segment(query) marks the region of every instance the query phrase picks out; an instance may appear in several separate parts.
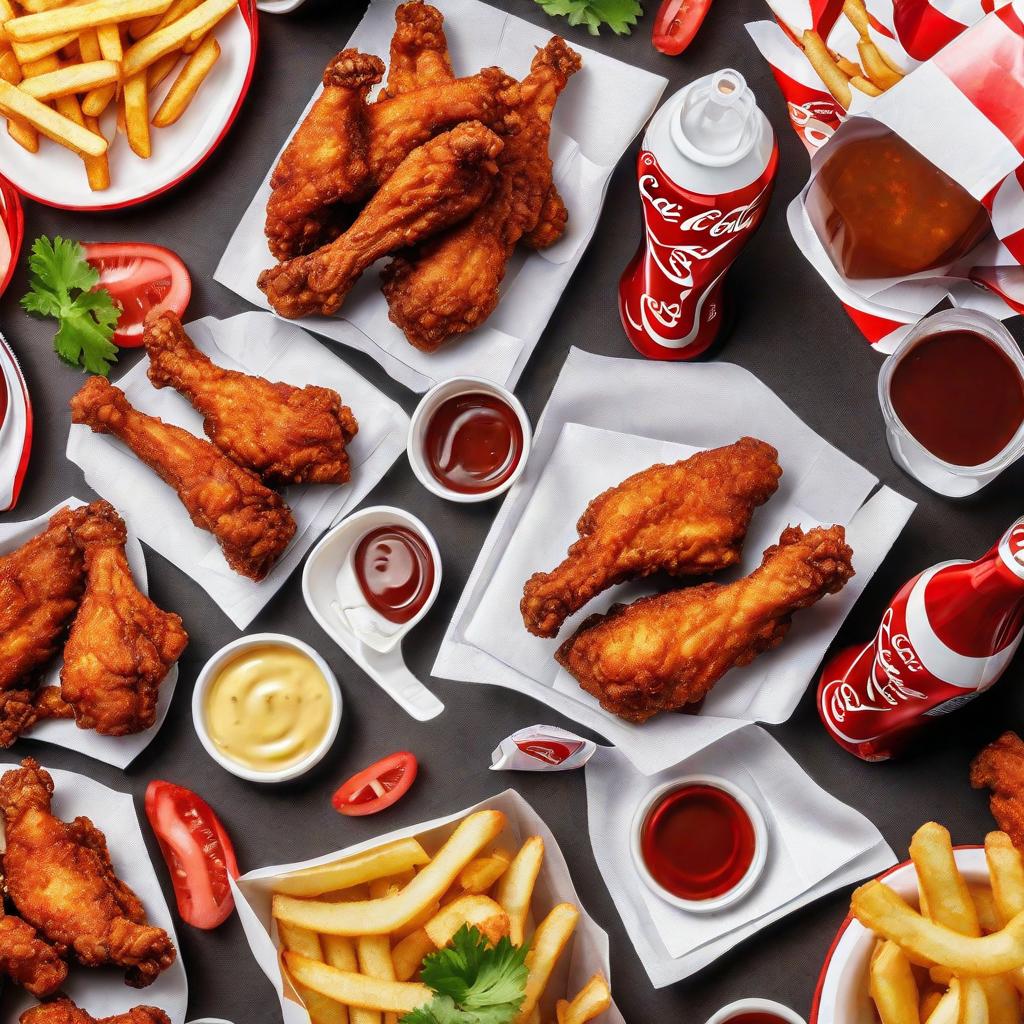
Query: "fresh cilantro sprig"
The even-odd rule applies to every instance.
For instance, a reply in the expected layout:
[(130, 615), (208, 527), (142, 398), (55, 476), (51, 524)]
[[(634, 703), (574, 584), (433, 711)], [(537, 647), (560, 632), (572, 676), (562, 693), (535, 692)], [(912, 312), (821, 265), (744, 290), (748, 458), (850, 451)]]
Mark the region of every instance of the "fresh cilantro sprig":
[(435, 994), (432, 1001), (402, 1017), (399, 1024), (512, 1024), (524, 1001), (528, 973), (525, 963), (527, 946), (514, 947), (507, 937), (492, 946), (477, 928), (463, 925), (453, 937), (451, 945), (427, 956), (421, 970), (421, 979)]
[(99, 281), (99, 272), (86, 261), (84, 249), (78, 242), (57, 237), (52, 241), (43, 235), (34, 242), (29, 259), (31, 289), (21, 300), (22, 307), (29, 313), (56, 318), (60, 324), (54, 339), (54, 348), (61, 360), (88, 372), (105, 376), (117, 358), (117, 349), (111, 340), (121, 312), (107, 290), (95, 288)]
[(586, 25), (591, 35), (598, 35), (601, 25), (607, 25), (618, 35), (629, 35), (637, 23), (637, 19), (643, 12), (638, 0), (535, 0), (549, 15), (566, 17), (571, 26)]

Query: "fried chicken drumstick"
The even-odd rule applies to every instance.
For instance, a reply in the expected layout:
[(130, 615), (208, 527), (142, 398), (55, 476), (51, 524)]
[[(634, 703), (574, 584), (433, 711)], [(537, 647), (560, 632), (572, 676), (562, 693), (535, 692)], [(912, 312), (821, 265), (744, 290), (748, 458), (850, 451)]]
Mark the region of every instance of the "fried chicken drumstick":
[(781, 473), (775, 448), (757, 439), (745, 437), (731, 445), (697, 454), (671, 465), (655, 465), (634, 475), (592, 500), (576, 526), (580, 537), (569, 549), (566, 559), (550, 572), (536, 572), (526, 583), (520, 608), (526, 628), (536, 636), (555, 637), (564, 621), (596, 596), (613, 585), (662, 571), (676, 577), (709, 574), (737, 563), (753, 512), (775, 493)]
[(336, 391), (312, 384), (302, 388), (219, 367), (194, 345), (174, 312), (153, 310), (146, 319), (143, 341), (149, 356), (148, 378), (157, 389), (169, 386), (183, 394), (204, 418), (204, 430), (213, 443), (236, 463), (258, 474), (271, 488), (302, 483), (346, 484), (352, 473), (346, 447), (359, 428), (351, 409), (344, 405)]
[(380, 258), (439, 231), (473, 213), (488, 198), (497, 169), (495, 161), (503, 142), (491, 131), (479, 122), (468, 122), (432, 139), (412, 152), (363, 209), (350, 229), (330, 244), (309, 255), (294, 259), (261, 273), (258, 284), (275, 310), (283, 317), (296, 318), (315, 313), (334, 314), (363, 271)]
[(499, 176), (493, 195), (472, 217), (435, 239), (428, 240), (417, 255), (397, 257), (385, 271), (383, 289), (389, 305), (389, 316), (416, 348), (431, 352), (453, 336), (468, 332), (483, 323), (497, 306), (508, 260), (522, 236), (536, 227), (551, 184), (551, 161), (547, 151), (551, 119), (557, 97), (580, 66), (580, 56), (557, 36), (535, 55), (530, 73), (522, 84), (521, 127), (508, 139), (498, 160)]
[(97, 1019), (78, 1007), (70, 999), (63, 998), (28, 1009), (20, 1017), (20, 1024), (171, 1024), (169, 1017), (160, 1009), (149, 1006), (138, 1006), (124, 1013)]
[(231, 569), (255, 581), (263, 579), (291, 541), (296, 529), (295, 521), (280, 495), (266, 487), (256, 475), (233, 462), (210, 442), (196, 437), (186, 430), (135, 410), (122, 391), (102, 377), (92, 376), (70, 401), (73, 422), (90, 426), (95, 432), (112, 434), (122, 440), (136, 455), (176, 491), (195, 525), (214, 534)]
[(51, 776), (29, 757), (16, 769), (6, 772), (0, 779), (0, 809), (5, 817), (6, 839), (3, 866), (9, 895), (20, 916), (61, 952), (70, 951), (81, 964), (91, 967), (115, 965), (126, 969), (126, 983), (136, 988), (149, 985), (174, 962), (177, 951), (166, 932), (149, 924), (142, 904), (132, 890), (117, 877), (111, 863), (104, 835), (84, 816), (67, 823), (52, 815), (50, 808), (54, 786)]
[(67, 975), (67, 965), (54, 949), (40, 938), (36, 930), (24, 921), (14, 915), (5, 915), (0, 906), (0, 975), (6, 976), (36, 997), (42, 999), (55, 993), (65, 982)]
[(616, 605), (605, 615), (591, 616), (559, 649), (555, 658), (607, 710), (631, 722), (643, 722), (654, 715), (702, 700), (729, 669), (748, 664), (759, 654), (779, 645), (788, 631), (793, 611), (811, 606), (827, 594), (837, 593), (853, 575), (852, 554), (841, 526), (807, 531), (791, 526), (782, 533), (779, 544), (766, 550), (761, 566), (749, 576), (730, 584), (709, 583), (640, 599), (629, 606)]
[(1007, 833), (1017, 848), (1024, 851), (1024, 742), (1014, 731), (1007, 731), (978, 754), (970, 767), (970, 783), (973, 788), (987, 788), (991, 790), (990, 805), (991, 811), (1001, 831)]

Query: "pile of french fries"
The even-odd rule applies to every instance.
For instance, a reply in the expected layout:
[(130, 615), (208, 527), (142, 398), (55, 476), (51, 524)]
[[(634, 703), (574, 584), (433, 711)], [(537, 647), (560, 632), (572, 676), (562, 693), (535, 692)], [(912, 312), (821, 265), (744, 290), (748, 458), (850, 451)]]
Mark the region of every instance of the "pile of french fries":
[(1024, 993), (1024, 861), (1005, 832), (993, 832), (985, 838), (985, 853), (989, 874), (988, 884), (968, 883), (958, 870), (948, 831), (934, 822), (923, 825), (914, 836), (909, 851), (917, 872), (920, 912), (877, 879), (855, 890), (850, 908), (854, 917), (878, 936), (869, 969), (869, 991), (883, 1024), (1022, 1024), (1021, 998)]
[(857, 46), (859, 60), (854, 60), (832, 51), (817, 31), (805, 30), (801, 38), (801, 45), (808, 60), (833, 97), (845, 110), (851, 107), (854, 88), (869, 96), (878, 96), (899, 82), (905, 76), (898, 65), (873, 41), (869, 14), (863, 0), (845, 0), (843, 12), (859, 35)]
[[(113, 140), (106, 138), (98, 120), (113, 103), (117, 107), (117, 130), (125, 135), (132, 152), (147, 160), (153, 152), (149, 126), (160, 128), (173, 124), (182, 116), (221, 54), (213, 32), (217, 24), (239, 4), (234, 0), (0, 0), (0, 115), (6, 116), (9, 135), (30, 153), (39, 152), (41, 135), (81, 155), (91, 190), (102, 191), (110, 185), (108, 150)], [(151, 114), (151, 94), (183, 61), (183, 65), (158, 108)]]
[[(434, 993), (417, 979), (425, 956), (447, 945), (463, 923), (475, 927), (493, 943), (506, 936), (517, 946), (529, 939), (527, 993), (516, 1024), (540, 1024), (541, 1003), (557, 963), (570, 942), (580, 915), (576, 907), (567, 903), (557, 904), (535, 928), (531, 911), (535, 884), (543, 864), (544, 844), (540, 836), (529, 837), (514, 854), (497, 844), (507, 824), (504, 813), (487, 809), (467, 816), (432, 858), (415, 838), (406, 838), (339, 861), (284, 876), (276, 885), (272, 906), (281, 946), (282, 967), (315, 1024), (393, 1024), (404, 1014), (430, 1001)], [(583, 1024), (601, 1015), (612, 1003), (606, 978), (597, 973), (573, 999), (556, 1002), (557, 1024)]]

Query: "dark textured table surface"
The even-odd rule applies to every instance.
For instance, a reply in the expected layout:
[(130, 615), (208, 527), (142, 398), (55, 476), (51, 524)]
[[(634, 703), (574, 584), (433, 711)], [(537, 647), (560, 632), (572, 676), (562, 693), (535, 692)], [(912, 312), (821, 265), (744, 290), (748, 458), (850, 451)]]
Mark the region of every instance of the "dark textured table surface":
[[(181, 613), (191, 637), (170, 715), (149, 749), (125, 773), (63, 750), (24, 740), (13, 753), (35, 755), (46, 765), (85, 773), (140, 800), (148, 781), (159, 776), (196, 788), (218, 809), (235, 839), (242, 870), (308, 857), (466, 806), (511, 783), (536, 807), (558, 836), (584, 903), (611, 936), (614, 994), (629, 1024), (669, 1020), (700, 1024), (725, 1002), (753, 994), (778, 999), (806, 1015), (823, 956), (846, 910), (848, 892), (836, 893), (768, 928), (692, 979), (654, 992), (598, 875), (587, 833), (583, 774), (494, 776), (484, 769), (498, 739), (540, 719), (573, 728), (532, 700), (502, 689), (432, 681), (448, 711), (433, 723), (417, 724), (407, 717), (322, 634), (303, 605), (297, 571), (250, 627), (289, 633), (315, 645), (333, 666), (346, 696), (345, 716), (335, 749), (311, 776), (280, 788), (258, 787), (231, 776), (209, 760), (194, 733), (190, 713), (191, 686), (204, 660), (239, 633), (198, 586), (149, 549), (150, 593), (161, 606)], [(698, 76), (730, 64), (745, 74), (778, 133), (783, 154), (776, 193), (768, 218), (731, 276), (738, 321), (717, 357), (737, 362), (771, 386), (812, 428), (920, 506), (841, 631), (839, 642), (867, 638), (890, 594), (909, 576), (936, 560), (979, 555), (1020, 512), (1024, 465), (1013, 468), (976, 500), (956, 504), (929, 494), (897, 471), (888, 455), (874, 390), (881, 357), (870, 350), (827, 289), (799, 254), (785, 227), (785, 207), (807, 177), (807, 157), (787, 123), (783, 101), (743, 23), (768, 16), (763, 0), (718, 0), (693, 48), (680, 58), (663, 57), (649, 45), (654, 2), (630, 38), (593, 37), (547, 16), (532, 0), (492, 0), (495, 5), (584, 44), (669, 77), (668, 94)], [(85, 216), (26, 205), (27, 237), (58, 233), (82, 239), (152, 241), (176, 249), (192, 270), (194, 290), (189, 316), (230, 316), (248, 307), (211, 278), (223, 247), (332, 54), (342, 47), (366, 8), (363, 0), (312, 0), (296, 16), (261, 16), (261, 53), (249, 98), (228, 138), (201, 171), (168, 195), (136, 210)], [(844, 754), (825, 734), (814, 711), (811, 688), (788, 724), (770, 730), (818, 783), (871, 818), (901, 855), (915, 826), (931, 817), (949, 825), (956, 842), (978, 842), (991, 825), (985, 799), (966, 784), (969, 759), (982, 744), (1019, 720), (1020, 657), (994, 691), (958, 714), (917, 757), (895, 764), (869, 767)], [(516, 390), (536, 421), (570, 345), (610, 355), (634, 355), (621, 330), (615, 304), (617, 279), (639, 238), (640, 218), (634, 171), (636, 142), (614, 174), (599, 227)], [(51, 349), (52, 325), (28, 319), (16, 304), (26, 285), (22, 268), (0, 306), (0, 326), (23, 364), (35, 409), (36, 435), (30, 471), (18, 508), (2, 519), (29, 519), (71, 493), (92, 497), (79, 472), (63, 455), (69, 422), (67, 400), (81, 383), (81, 374), (59, 363)], [(426, 680), (439, 642), (497, 506), (455, 506), (433, 498), (418, 485), (403, 457), (371, 495), (371, 501), (409, 507), (434, 530), (445, 560), (444, 584), (437, 605), (404, 645), (410, 668)], [(210, 934), (179, 925), (180, 947), (190, 981), (190, 1017), (221, 1016), (240, 1024), (280, 1021), (276, 996), (251, 956), (236, 918)], [(333, 813), (328, 800), (338, 780), (401, 745), (420, 757), (423, 775), (408, 797), (385, 817), (350, 820)], [(363, 355), (339, 348), (342, 357), (411, 412), (416, 399)], [(149, 846), (171, 906), (174, 898), (155, 842)], [(126, 352), (115, 376), (139, 357)]]

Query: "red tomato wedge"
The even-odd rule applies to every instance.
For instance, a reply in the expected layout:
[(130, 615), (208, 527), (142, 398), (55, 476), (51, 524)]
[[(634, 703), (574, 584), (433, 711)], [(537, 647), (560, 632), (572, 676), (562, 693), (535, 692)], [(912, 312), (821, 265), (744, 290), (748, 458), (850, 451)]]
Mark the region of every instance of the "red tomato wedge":
[(337, 811), (348, 816), (363, 816), (377, 813), (393, 805), (409, 790), (418, 773), (418, 761), (412, 753), (404, 751), (394, 753), (380, 760), (353, 776), (336, 791), (332, 798), (332, 804)]
[(87, 261), (100, 272), (100, 287), (104, 287), (123, 310), (113, 337), (113, 342), (120, 347), (130, 348), (141, 346), (145, 316), (152, 309), (169, 309), (183, 317), (191, 295), (191, 279), (186, 266), (175, 253), (164, 247), (146, 243), (85, 243), (84, 248)]
[(187, 924), (206, 930), (216, 928), (229, 917), (235, 905), (228, 880), (240, 876), (232, 842), (213, 810), (198, 795), (183, 787), (164, 781), (154, 780), (148, 785), (145, 798), (145, 812), (157, 839), (170, 873), (180, 915)]
[(668, 55), (679, 55), (690, 45), (697, 33), (711, 6), (711, 0), (663, 0), (655, 19), (652, 42), (656, 49)]

